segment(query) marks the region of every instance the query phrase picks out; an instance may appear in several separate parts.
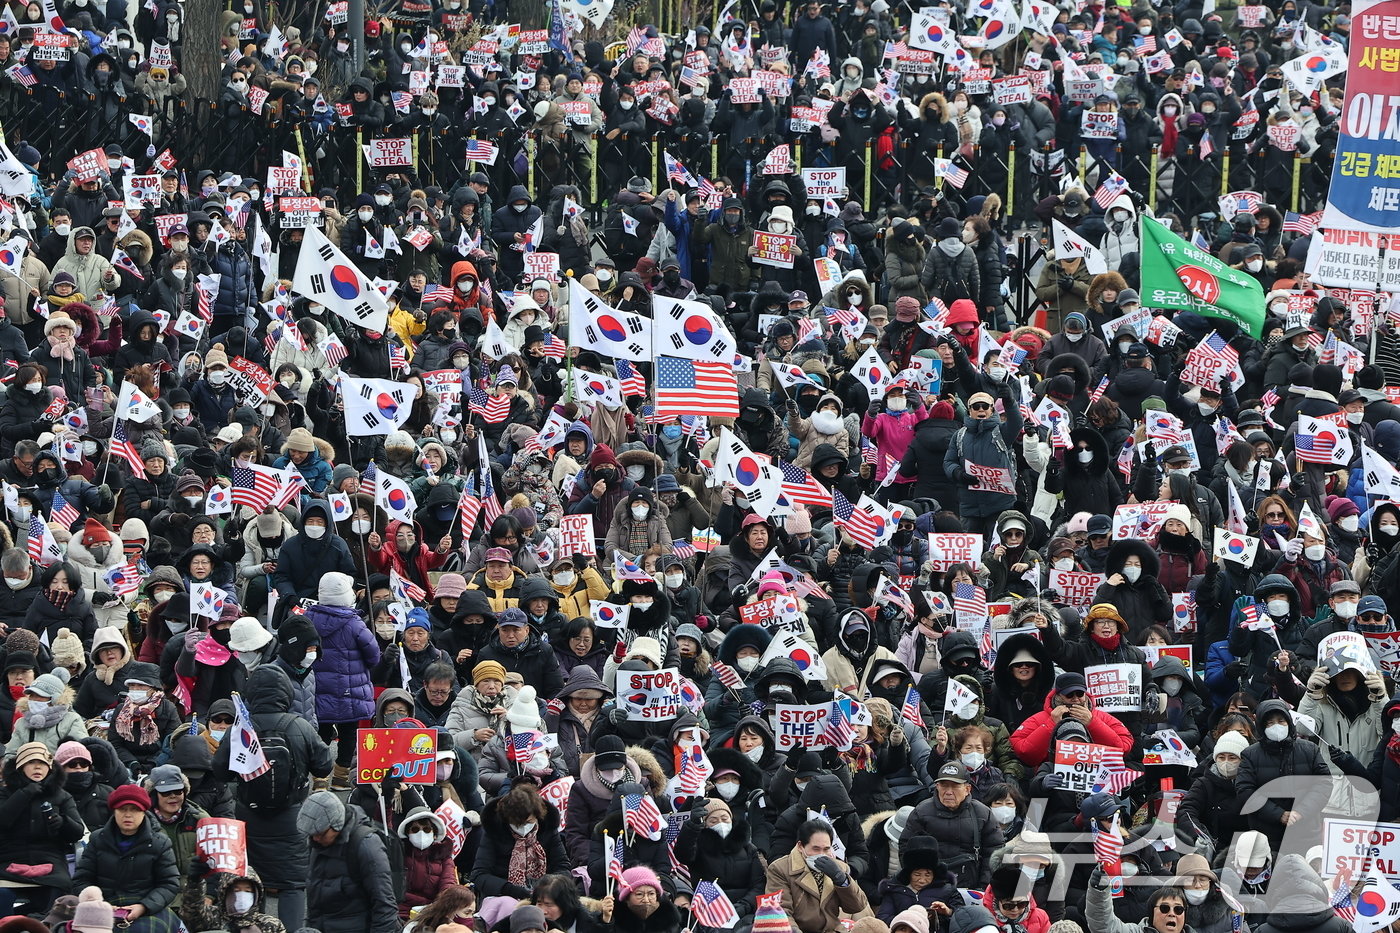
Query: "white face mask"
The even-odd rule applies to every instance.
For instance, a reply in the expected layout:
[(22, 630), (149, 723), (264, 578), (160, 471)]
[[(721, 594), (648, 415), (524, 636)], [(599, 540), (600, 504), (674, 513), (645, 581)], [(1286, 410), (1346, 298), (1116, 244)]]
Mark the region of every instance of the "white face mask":
[(1233, 778), (1238, 772), (1240, 764), (1239, 760), (1228, 760), (1216, 759), (1215, 764), (1215, 768), (1222, 777), (1229, 778)]
[(1289, 725), (1282, 723), (1276, 723), (1269, 726), (1264, 730), (1266, 738), (1274, 742), (1281, 742), (1287, 739), (1289, 735)]
[(897, 412), (906, 410), (907, 406), (907, 400), (902, 397), (886, 398), (886, 408), (890, 411), (895, 411)]
[(992, 814), (999, 824), (1004, 825), (1008, 824), (1014, 820), (1016, 815), (1016, 807), (1003, 805), (1001, 806), (994, 806), (990, 808)]
[(372, 209), (361, 209), (357, 211), (358, 218), (363, 222), (369, 222), (373, 216), (373, 212)]
[(1198, 410), (1201, 415), (1208, 416), (1215, 412), (1215, 406), (1201, 402), (1197, 403)]
[(627, 478), (635, 482), (643, 481), (645, 474), (645, 467), (642, 465), (628, 465), (626, 469)]
[(630, 512), (634, 520), (641, 521), (646, 520), (650, 512), (650, 508), (644, 505), (640, 505), (631, 507)]
[(783, 221), (772, 221), (769, 225), (770, 231), (777, 234), (785, 234), (788, 229), (788, 224)]
[(968, 770), (973, 771), (980, 769), (986, 762), (986, 757), (984, 753), (976, 752), (961, 754), (960, 758), (963, 764)]
[(812, 417), (812, 425), (820, 434), (833, 434), (840, 430), (842, 422), (839, 415), (827, 409), (814, 413)]
[(43, 388), (43, 383), (32, 383), (25, 386), (26, 391), (32, 394), (37, 394), (41, 392)]
[(821, 856), (804, 856), (804, 861), (809, 869), (815, 871), (817, 863)]
[(1263, 266), (1263, 261), (1255, 259), (1246, 261), (1246, 267), (1248, 271), (1255, 272), (1260, 271)]
[(50, 705), (50, 700), (31, 698), (29, 704), (29, 711), (37, 713), (41, 713), (47, 710)]
[(1359, 412), (1347, 412), (1345, 415), (1345, 420), (1350, 424), (1355, 425), (1359, 425), (1363, 422), (1365, 415), (1364, 411)]
[(568, 586), (572, 584), (576, 578), (576, 574), (572, 571), (561, 571), (553, 575), (553, 582), (559, 586)]
[(303, 528), (303, 533), (312, 540), (316, 540), (322, 538), (327, 530), (324, 526), (307, 526)]
[(1064, 335), (1069, 342), (1076, 343), (1082, 340), (1084, 336), (1084, 332), (1070, 332), (1066, 331)]
[(246, 913), (253, 908), (255, 901), (255, 896), (253, 892), (249, 891), (237, 891), (232, 894), (232, 910), (234, 914), (242, 914)]
[(747, 674), (753, 671), (757, 666), (759, 661), (759, 657), (748, 656), (737, 659), (736, 665), (740, 671)]
[(1131, 342), (1119, 341), (1118, 344), (1119, 353), (1125, 355), (1131, 348)]
[(198, 496), (184, 496), (183, 499), (191, 508), (198, 506), (202, 500), (202, 497)]
[(1183, 894), (1186, 901), (1193, 906), (1198, 906), (1204, 902), (1210, 893), (1209, 889), (1193, 889), (1189, 888), (1183, 890)]
[(26, 521), (32, 516), (32, 508), (22, 506), (14, 510), (18, 521)]
[(1332, 610), (1334, 614), (1339, 618), (1346, 619), (1354, 618), (1357, 613), (1358, 603), (1350, 601), (1342, 601), (1335, 605)]
[(1093, 458), (1093, 451), (1086, 449), (1077, 452), (1077, 458), (1080, 463), (1087, 464), (1092, 462)]
[(251, 669), (262, 661), (261, 652), (257, 651), (240, 651), (236, 653), (241, 663), (246, 667)]
[(614, 784), (621, 780), (626, 773), (625, 768), (610, 768), (608, 769), (599, 769), (599, 774), (602, 779), (610, 784)]
[(650, 611), (653, 605), (654, 600), (644, 600), (631, 603), (633, 610), (644, 613)]
[(1400, 533), (1400, 526), (1393, 524), (1381, 524), (1379, 527), (1379, 532), (1384, 535), (1393, 537)]
[(727, 838), (733, 828), (732, 823), (725, 822), (713, 824), (710, 828), (722, 838)]
[(164, 590), (156, 593), (152, 597), (157, 604), (163, 604), (171, 599), (173, 595), (173, 591), (168, 590)]
[(619, 107), (624, 111), (630, 111), (635, 105), (635, 101), (625, 100), (619, 102)]
[(181, 420), (186, 419), (190, 416), (190, 408), (181, 406), (183, 407), (177, 407), (173, 409), (173, 413), (176, 418)]
[[(765, 748), (762, 744), (760, 744), (743, 753), (747, 759), (756, 763), (762, 759)], [(1400, 720), (1396, 721), (1397, 726), (1400, 726)], [(1400, 730), (1397, 730), (1397, 734), (1400, 734)]]
[(1290, 609), (1290, 601), (1286, 598), (1269, 599), (1266, 604), (1268, 613), (1272, 616), (1279, 617), (1287, 615)]
[(1125, 861), (1121, 863), (1121, 873), (1123, 877), (1133, 877), (1137, 875), (1139, 871), (1139, 867), (1136, 862)]
[(1400, 719), (1396, 719), (1392, 721), (1392, 730), (1395, 735), (1400, 736)]
[(518, 836), (523, 837), (528, 836), (536, 830), (536, 823), (522, 824), (524, 825), (511, 824), (512, 831)]
[(71, 231), (71, 225), (66, 223), (54, 224), (54, 232), (61, 236), (67, 236)]
[(1075, 566), (1075, 560), (1072, 556), (1055, 560), (1052, 565), (1055, 569), (1063, 571), (1073, 570)]
[(388, 206), (392, 200), (391, 196), (387, 195), (377, 195), (373, 198), (378, 206)]
[(1163, 679), (1162, 686), (1163, 691), (1169, 696), (1177, 696), (1180, 692), (1183, 686), (1183, 682), (1182, 678), (1174, 676), (1168, 676)]
[(1320, 561), (1325, 557), (1326, 551), (1325, 545), (1312, 545), (1304, 548), (1304, 553), (1307, 558), (1312, 561)]
[(364, 519), (356, 519), (351, 522), (351, 528), (354, 533), (358, 535), (368, 534), (372, 529), (372, 521)]
[(416, 848), (420, 850), (425, 850), (433, 844), (435, 838), (435, 834), (431, 832), (413, 832), (408, 834), (409, 842)]
[(732, 800), (737, 794), (740, 788), (739, 782), (727, 781), (722, 783), (716, 784), (716, 790), (721, 798), (725, 800)]
[(260, 406), (261, 413), (265, 416), (271, 417), (276, 412), (276, 405), (269, 403)]
[(990, 366), (988, 369), (988, 375), (995, 380), (1000, 381), (1004, 380), (1006, 378), (1008, 370), (1002, 366)]
[(1141, 575), (1142, 570), (1141, 567), (1123, 567), (1122, 574), (1129, 583), (1133, 583), (1137, 582)]
[(665, 574), (664, 580), (667, 587), (671, 589), (678, 589), (684, 584), (685, 580), (684, 574)]
[(206, 374), (206, 379), (209, 384), (217, 386), (223, 385), (227, 379), (227, 373), (222, 370), (217, 370)]
[(149, 698), (150, 694), (148, 690), (142, 689), (129, 689), (127, 693), (128, 699), (132, 702), (138, 704), (146, 702)]

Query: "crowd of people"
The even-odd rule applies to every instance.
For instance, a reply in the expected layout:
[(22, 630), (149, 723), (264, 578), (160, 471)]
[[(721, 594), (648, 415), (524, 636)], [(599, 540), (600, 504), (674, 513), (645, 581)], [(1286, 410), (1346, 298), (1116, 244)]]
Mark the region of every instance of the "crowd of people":
[[(1382, 294), (1313, 282), (1304, 268), (1329, 179), (1345, 73), (1303, 78), (1289, 62), (1347, 47), (1348, 6), (1026, 4), (1005, 44), (1000, 2), (896, 10), (886, 1), (732, 4), (671, 34), (597, 0), (554, 3), (541, 22), (515, 22), (508, 5), (414, 0), (365, 24), (366, 49), (352, 49), (344, 4), (274, 9), (238, 0), (209, 37), (186, 31), (181, 4), (35, 0), (0, 35), (0, 110), (22, 101), (88, 108), (78, 135), (56, 133), (21, 107), (0, 162), (0, 489), (0, 655), (8, 689), (0, 692), (0, 933), (396, 933), (1235, 933), (1400, 931), (1400, 893), (1337, 827), (1400, 821), (1400, 635), (1388, 608), (1400, 602), (1400, 359)], [(1192, 311), (1154, 309), (1142, 277), (1146, 223), (1177, 233), (1259, 291), (1261, 327), (1199, 302)], [(188, 162), (170, 115), (187, 101), (186, 62), (225, 54), (209, 165)], [(381, 766), (388, 729), (413, 730), (419, 770)], [(242, 823), (234, 853), (209, 847), (210, 819)], [(1047, 247), (1031, 266), (1014, 239), (1023, 228)]]

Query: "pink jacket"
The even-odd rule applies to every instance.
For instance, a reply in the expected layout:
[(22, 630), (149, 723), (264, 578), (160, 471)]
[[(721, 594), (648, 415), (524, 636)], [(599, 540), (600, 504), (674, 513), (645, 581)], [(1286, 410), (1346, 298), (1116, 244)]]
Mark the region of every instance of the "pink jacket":
[(883, 480), (888, 470), (887, 464), (891, 462), (897, 466), (911, 443), (917, 425), (929, 417), (921, 398), (914, 408), (898, 415), (886, 411), (874, 416), (867, 414), (863, 417), (861, 429), (862, 433), (873, 440), (880, 455), (876, 464), (876, 480)]

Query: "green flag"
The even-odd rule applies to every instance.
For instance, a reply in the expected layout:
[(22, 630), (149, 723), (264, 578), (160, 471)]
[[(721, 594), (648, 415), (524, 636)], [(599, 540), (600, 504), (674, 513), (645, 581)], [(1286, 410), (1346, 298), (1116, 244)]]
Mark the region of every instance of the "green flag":
[(1217, 258), (1187, 242), (1154, 219), (1143, 215), (1141, 222), (1141, 296), (1143, 305), (1150, 308), (1192, 311), (1202, 315), (1231, 321), (1257, 339), (1261, 336), (1266, 311), (1263, 288), (1257, 280), (1241, 270), (1233, 269)]

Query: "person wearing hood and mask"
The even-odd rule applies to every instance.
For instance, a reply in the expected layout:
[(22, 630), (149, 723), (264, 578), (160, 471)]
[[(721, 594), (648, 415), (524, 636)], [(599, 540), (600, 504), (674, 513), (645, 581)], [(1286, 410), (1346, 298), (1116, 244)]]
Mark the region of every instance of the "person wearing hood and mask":
[(820, 445), (829, 445), (843, 456), (849, 455), (850, 437), (843, 415), (843, 406), (839, 397), (829, 392), (822, 392), (819, 397), (815, 409), (811, 411), (808, 417), (804, 417), (795, 401), (789, 400), (787, 407), (787, 427), (798, 440), (798, 449), (793, 464), (810, 470), (815, 452)]
[[(1294, 679), (1293, 671), (1302, 672), (1311, 659), (1301, 659), (1299, 653), (1308, 623), (1301, 612), (1297, 589), (1289, 579), (1279, 574), (1268, 574), (1257, 581), (1251, 590), (1255, 602), (1274, 624), (1267, 630), (1256, 630), (1242, 625), (1237, 608), (1231, 613), (1228, 646), (1230, 654), (1241, 662), (1244, 669), (1240, 678), (1240, 687), (1257, 698), (1278, 696), (1282, 681), (1285, 685)], [(1291, 686), (1284, 689), (1295, 699), (1302, 699)]]
[(740, 624), (730, 629), (718, 647), (716, 661), (729, 667), (739, 675), (743, 684), (736, 690), (725, 686), (718, 677), (712, 678), (705, 691), (705, 705), (703, 709), (710, 731), (712, 744), (720, 745), (733, 736), (738, 724), (750, 711), (749, 705), (756, 699), (754, 689), (761, 671), (760, 661), (771, 640), (771, 635), (764, 627)]
[(666, 520), (668, 512), (665, 506), (657, 504), (650, 490), (639, 485), (631, 491), (625, 500), (617, 505), (606, 537), (604, 553), (605, 558), (611, 560), (617, 553), (630, 560), (639, 561), (646, 551), (654, 547), (669, 547), (672, 539)]
[(827, 671), (826, 684), (828, 689), (851, 692), (863, 696), (868, 685), (868, 677), (880, 661), (899, 661), (894, 653), (876, 640), (873, 634), (870, 617), (861, 609), (850, 609), (841, 618), (836, 644), (823, 653), (822, 659)]
[(159, 670), (156, 665), (137, 662), (127, 666), (124, 676), (125, 695), (113, 712), (109, 741), (122, 761), (134, 775), (149, 774), (162, 751), (161, 740), (179, 727), (181, 719), (179, 711), (161, 688)]
[[(988, 712), (1003, 722), (1008, 730), (1015, 731), (1025, 721), (1041, 709), (1054, 684), (1054, 664), (1049, 650), (1040, 639), (1028, 633), (1009, 637), (998, 650), (992, 673), (994, 688), (988, 692)], [(1039, 600), (1023, 600), (1013, 608), (1013, 627), (1036, 623), (1023, 622), (1029, 614), (1022, 607), (1029, 602), (1037, 607), (1036, 612), (1046, 618), (1053, 607)]]
[(396, 834), (403, 843), (405, 896), (399, 905), (400, 920), (408, 920), (411, 912), (432, 902), (448, 888), (458, 883), (457, 869), (453, 861), (452, 846), (447, 840), (447, 828), (442, 818), (420, 802), (406, 812), (399, 822)]
[[(1315, 838), (1321, 830), (1320, 818), (1330, 796), (1332, 780), (1324, 754), (1316, 743), (1299, 737), (1288, 705), (1280, 700), (1264, 700), (1256, 711), (1256, 733), (1260, 741), (1242, 751), (1237, 788), (1241, 797), (1259, 806), (1246, 816), (1251, 829), (1264, 833), (1273, 852), (1282, 849), (1286, 832), (1295, 840)], [(1290, 784), (1287, 796), (1273, 797), (1255, 792), (1284, 776), (1305, 779)]]
[(271, 582), (284, 606), (304, 598), (316, 598), (319, 583), (329, 572), (348, 576), (354, 572), (354, 563), (348, 546), (334, 531), (334, 524), (329, 505), (321, 500), (310, 500), (303, 509), (300, 532), (284, 542), (278, 553), (277, 565)]
[(497, 247), (497, 260), (500, 273), (512, 281), (519, 279), (523, 272), (526, 234), (543, 212), (533, 202), (527, 189), (521, 185), (514, 185), (510, 190), (503, 205), (494, 212), (491, 223), (490, 235)]
[(920, 283), (927, 295), (939, 297), (950, 308), (955, 301), (966, 299), (975, 303), (981, 294), (981, 279), (974, 250), (964, 242), (960, 225), (954, 218), (944, 218), (934, 230), (934, 246), (928, 251), (920, 277)]
[(1207, 710), (1198, 690), (1198, 685), (1191, 672), (1180, 659), (1169, 655), (1161, 655), (1152, 667), (1152, 678), (1158, 689), (1158, 707), (1145, 712), (1142, 719), (1142, 729), (1144, 734), (1172, 728), (1191, 747), (1198, 747), (1201, 738)]
[(1096, 591), (1094, 602), (1115, 607), (1120, 618), (1133, 620), (1126, 635), (1135, 642), (1151, 624), (1167, 626), (1173, 617), (1171, 599), (1157, 577), (1159, 562), (1154, 549), (1145, 541), (1130, 539), (1116, 542), (1110, 547), (1106, 565), (1107, 579)]
[(753, 230), (746, 222), (743, 201), (735, 196), (724, 200), (717, 220), (708, 224), (698, 232), (699, 244), (710, 249), (710, 280), (715, 283), (723, 283), (735, 291), (747, 290), (756, 273), (749, 256), (753, 241)]

